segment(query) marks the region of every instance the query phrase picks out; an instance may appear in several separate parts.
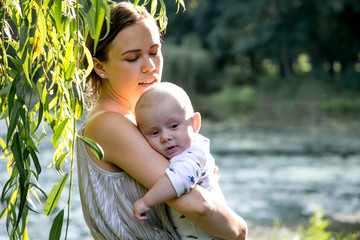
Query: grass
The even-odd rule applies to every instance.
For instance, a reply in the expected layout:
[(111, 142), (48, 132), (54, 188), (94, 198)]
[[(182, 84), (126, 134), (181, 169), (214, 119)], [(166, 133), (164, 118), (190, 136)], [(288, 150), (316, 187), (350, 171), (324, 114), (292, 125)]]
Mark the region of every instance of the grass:
[(310, 218), (307, 227), (299, 227), (295, 230), (292, 230), (283, 226), (279, 222), (275, 222), (273, 227), (265, 229), (257, 230), (256, 227), (254, 232), (251, 232), (251, 228), (248, 236), (249, 240), (313, 240), (356, 240), (360, 239), (360, 230), (352, 232), (335, 232), (328, 230), (329, 225), (329, 221), (324, 218), (324, 214), (323, 210), (320, 206), (313, 214)]

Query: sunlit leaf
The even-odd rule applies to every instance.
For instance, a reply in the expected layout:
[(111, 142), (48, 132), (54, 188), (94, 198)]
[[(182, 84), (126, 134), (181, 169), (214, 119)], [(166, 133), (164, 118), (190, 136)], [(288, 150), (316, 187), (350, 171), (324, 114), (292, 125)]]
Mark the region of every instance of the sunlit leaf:
[(67, 173), (61, 177), (56, 183), (53, 187), (47, 199), (45, 207), (44, 214), (47, 216), (51, 214), (57, 204), (58, 201), (60, 197), (62, 191), (67, 181), (69, 174), (70, 173)]
[(176, 13), (178, 13), (180, 9), (180, 4), (185, 12), (185, 10), (186, 10), (184, 1), (182, 0), (177, 0), (178, 6), (178, 8)]
[(63, 154), (56, 160), (56, 162), (55, 166), (57, 171), (61, 174), (63, 174), (62, 167), (64, 161), (67, 156), (68, 156), (69, 152), (67, 152)]
[(77, 135), (89, 148), (96, 156), (100, 161), (101, 159), (102, 161), (104, 154), (103, 150), (99, 144), (89, 138), (88, 138), (84, 136)]
[(156, 12), (157, 6), (157, 0), (152, 0), (151, 3), (151, 8), (150, 13), (152, 17), (154, 17)]
[(7, 0), (4, 6), (2, 7), (5, 8), (9, 6), (13, 3), (14, 0)]
[(62, 1), (60, 0), (55, 0), (54, 4), (53, 15), (55, 21), (55, 25), (58, 32), (61, 32), (62, 28), (61, 22), (62, 6)]
[(70, 39), (69, 43), (67, 43), (64, 59), (64, 66), (67, 67), (68, 67), (69, 63), (70, 63), (73, 51), (74, 43), (74, 39)]
[(95, 9), (93, 17), (95, 17), (94, 20), (95, 20), (94, 22), (93, 35), (92, 35), (95, 40), (94, 43), (94, 49), (96, 49), (98, 41), (98, 40), (100, 37), (100, 33), (103, 22), (104, 21), (105, 11), (102, 7), (101, 1), (95, 1)]
[(40, 199), (33, 188), (28, 189), (30, 190), (30, 191), (36, 199), (38, 202), (39, 203), (41, 204), (41, 200)]
[(65, 119), (57, 126), (53, 136), (52, 141), (54, 147), (57, 147), (58, 145), (59, 140), (62, 134), (69, 119), (70, 118), (67, 118)]
[(86, 59), (87, 57), (88, 66), (86, 70), (86, 77), (91, 73), (93, 69), (93, 65), (92, 56), (90, 52), (86, 46), (83, 46), (84, 48)]
[(32, 57), (32, 63), (40, 54), (40, 53), (44, 46), (46, 39), (46, 34), (47, 36), (46, 29), (46, 21), (44, 17), (43, 12), (40, 7), (38, 7), (37, 16), (37, 27), (35, 32), (34, 43), (34, 53)]
[(68, 79), (72, 78), (75, 73), (76, 69), (76, 65), (75, 64), (77, 63), (73, 62), (67, 67), (67, 69), (65, 74), (65, 78)]
[(139, 1), (140, 0), (134, 0), (134, 4), (133, 2), (134, 6), (135, 7), (138, 5)]

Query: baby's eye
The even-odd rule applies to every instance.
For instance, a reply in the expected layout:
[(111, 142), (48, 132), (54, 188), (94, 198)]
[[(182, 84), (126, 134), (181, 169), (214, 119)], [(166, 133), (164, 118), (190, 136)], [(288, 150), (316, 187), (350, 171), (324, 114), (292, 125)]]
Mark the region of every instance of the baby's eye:
[(153, 131), (152, 133), (151, 131), (151, 136), (155, 137), (156, 136), (159, 134), (159, 131)]
[(180, 125), (178, 123), (174, 123), (170, 125), (170, 129), (175, 129)]

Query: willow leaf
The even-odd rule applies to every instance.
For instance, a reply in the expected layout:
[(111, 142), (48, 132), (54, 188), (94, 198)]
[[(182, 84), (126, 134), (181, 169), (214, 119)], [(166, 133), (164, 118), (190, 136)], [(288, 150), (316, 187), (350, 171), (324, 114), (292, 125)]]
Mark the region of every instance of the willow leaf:
[(49, 235), (49, 240), (58, 240), (60, 239), (63, 222), (64, 214), (64, 209), (62, 209), (57, 215), (53, 221)]
[(3, 7), (4, 9), (12, 4), (14, 0), (9, 0), (7, 1), (6, 1), (5, 5)]
[(100, 145), (91, 139), (84, 136), (77, 135), (90, 149), (96, 156), (99, 160), (102, 160), (104, 155), (103, 149), (102, 149)]
[(101, 1), (94, 1), (96, 2), (95, 5), (96, 9), (95, 10), (95, 29), (94, 36), (93, 36), (95, 40), (94, 43), (94, 49), (96, 49), (98, 41), (98, 40), (100, 37), (101, 30), (103, 23), (105, 15), (105, 11), (103, 8), (103, 2)]
[(11, 148), (14, 158), (16, 166), (19, 172), (19, 178), (20, 198), (20, 202), (18, 215), (17, 220), (15, 225), (15, 229), (17, 228), (22, 216), (25, 209), (27, 195), (28, 189), (29, 184), (27, 180), (27, 171), (24, 166), (24, 161), (22, 153), (20, 141), (17, 131), (14, 135), (13, 142), (11, 146)]
[(53, 146), (56, 147), (58, 146), (58, 143), (61, 136), (69, 119), (70, 118), (67, 118), (61, 122), (56, 128), (54, 135), (52, 139)]
[(60, 197), (62, 191), (67, 181), (69, 174), (70, 173), (67, 173), (61, 177), (56, 183), (53, 187), (47, 199), (45, 207), (44, 214), (47, 216), (51, 214), (55, 207)]
[(62, 5), (62, 1), (60, 0), (55, 0), (55, 4), (53, 5), (55, 5), (53, 15), (55, 21), (55, 25), (58, 32), (61, 32), (62, 28), (61, 21)]
[(157, 0), (152, 0), (151, 5), (151, 11), (150, 12), (152, 17), (154, 17), (156, 12), (157, 6), (157, 2), (158, 4)]
[(81, 118), (83, 111), (83, 95), (81, 91), (81, 89), (79, 85), (75, 84), (75, 92), (74, 90), (75, 96), (75, 102), (74, 115), (76, 120), (79, 120)]
[(28, 149), (30, 152), (31, 157), (33, 161), (36, 171), (38, 175), (40, 174), (42, 169), (41, 168), (41, 164), (40, 166), (39, 160), (36, 153), (33, 148), (29, 147)]
[(71, 60), (72, 55), (74, 46), (74, 39), (71, 39), (67, 45), (66, 48), (66, 50), (64, 58), (64, 66), (67, 67), (68, 67), (69, 64)]
[(140, 0), (135, 0), (133, 4), (135, 8), (137, 5), (138, 5), (139, 1)]
[(68, 156), (69, 152), (65, 152), (67, 153), (62, 154), (56, 161), (55, 167), (58, 172), (62, 174), (63, 174), (62, 167), (64, 161), (67, 156)]
[(68, 66), (67, 67), (66, 74), (65, 72), (65, 77), (66, 79), (70, 79), (75, 74), (75, 70), (76, 64), (75, 62), (70, 62), (72, 63)]
[(21, 103), (20, 105), (18, 101), (17, 100), (11, 110), (10, 117), (10, 123), (8, 128), (7, 137), (7, 143), (9, 143), (12, 135), (13, 135), (14, 132), (18, 123), (18, 120), (20, 112), (19, 110), (21, 107)]
[[(44, 110), (44, 106), (42, 102), (42, 101), (37, 102), (39, 103), (39, 112), (38, 110), (39, 114), (37, 124), (34, 130), (33, 129), (33, 133), (37, 130), (40, 125), (40, 124), (42, 121), (43, 114)], [(39, 98), (40, 100), (40, 97)]]
[(5, 94), (9, 94), (11, 87), (13, 82), (10, 82), (7, 86), (0, 90), (0, 95)]
[(32, 57), (32, 62), (39, 56), (44, 46), (46, 39), (46, 21), (42, 11), (41, 7), (37, 7), (37, 27), (35, 32), (34, 45), (34, 53)]
[(89, 66), (87, 67), (86, 72), (86, 78), (92, 71), (93, 67), (93, 63), (92, 56), (89, 50), (86, 46), (83, 45), (84, 50), (87, 61)]

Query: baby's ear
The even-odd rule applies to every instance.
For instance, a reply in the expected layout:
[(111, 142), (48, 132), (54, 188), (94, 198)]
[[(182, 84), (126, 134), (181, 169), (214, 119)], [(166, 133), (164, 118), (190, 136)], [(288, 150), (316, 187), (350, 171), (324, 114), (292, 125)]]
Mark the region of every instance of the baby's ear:
[(192, 122), (193, 128), (195, 133), (198, 133), (200, 129), (201, 125), (201, 117), (200, 113), (196, 112), (193, 116), (192, 118)]

